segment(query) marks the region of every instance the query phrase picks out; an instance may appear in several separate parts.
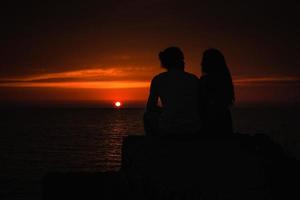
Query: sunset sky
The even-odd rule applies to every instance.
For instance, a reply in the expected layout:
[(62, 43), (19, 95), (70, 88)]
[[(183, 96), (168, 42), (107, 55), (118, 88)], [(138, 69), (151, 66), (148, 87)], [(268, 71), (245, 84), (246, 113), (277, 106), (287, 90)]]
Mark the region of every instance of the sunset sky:
[(207, 48), (213, 47), (221, 50), (224, 54), (233, 77), (235, 84), (237, 103), (273, 103), (300, 104), (300, 61), (299, 57), (300, 49), (300, 24), (298, 14), (298, 2), (289, 0), (281, 2), (271, 1), (190, 1), (154, 0), (142, 1), (132, 0), (116, 1), (112, 0), (106, 1), (53, 1), (47, 2), (39, 1), (1, 2), (0, 15), (1, 28), (0, 37), (0, 103), (14, 102), (18, 103), (67, 102), (98, 102), (102, 104), (119, 101), (133, 105), (143, 105), (147, 97), (151, 78), (156, 74), (163, 71), (158, 60), (158, 52), (169, 46), (178, 46), (185, 52), (186, 70), (200, 76), (200, 62), (202, 52)]

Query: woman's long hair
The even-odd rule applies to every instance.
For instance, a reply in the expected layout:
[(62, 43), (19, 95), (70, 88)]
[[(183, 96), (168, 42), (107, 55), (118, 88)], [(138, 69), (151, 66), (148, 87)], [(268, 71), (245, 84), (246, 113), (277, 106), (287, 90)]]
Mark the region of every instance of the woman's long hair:
[(222, 101), (223, 105), (229, 106), (233, 105), (235, 100), (234, 88), (231, 75), (226, 63), (225, 59), (222, 53), (217, 49), (206, 49), (208, 50), (204, 51), (201, 65), (202, 65), (202, 73), (208, 78), (210, 83), (213, 84), (213, 88), (215, 93), (217, 93), (216, 95), (217, 101)]

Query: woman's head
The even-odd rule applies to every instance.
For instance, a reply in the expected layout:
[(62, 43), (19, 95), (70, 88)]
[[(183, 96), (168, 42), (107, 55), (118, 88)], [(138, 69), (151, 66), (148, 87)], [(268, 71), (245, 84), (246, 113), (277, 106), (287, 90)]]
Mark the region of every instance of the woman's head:
[(185, 65), (184, 61), (184, 57), (183, 53), (180, 48), (176, 47), (170, 47), (159, 53), (159, 57), (161, 64), (161, 66), (169, 70), (170, 69), (184, 69), (184, 65)]
[(225, 59), (222, 53), (217, 49), (208, 49), (204, 51), (201, 64), (202, 68), (202, 73), (207, 74), (211, 74), (211, 75), (215, 74), (219, 74), (224, 73), (227, 71), (229, 72)]
[(221, 94), (223, 94), (223, 99), (224, 103), (229, 104), (233, 104), (234, 102), (234, 89), (232, 80), (231, 75), (226, 63), (224, 55), (217, 49), (208, 49), (204, 51), (201, 64), (202, 68), (202, 73), (208, 77), (210, 77), (210, 79), (214, 82), (213, 84), (218, 88), (214, 88)]

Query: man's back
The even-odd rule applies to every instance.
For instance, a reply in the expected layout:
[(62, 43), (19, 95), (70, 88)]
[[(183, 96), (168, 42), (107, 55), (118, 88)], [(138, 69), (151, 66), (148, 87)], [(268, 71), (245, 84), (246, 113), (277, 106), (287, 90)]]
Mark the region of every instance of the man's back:
[[(198, 111), (198, 79), (196, 76), (184, 71), (185, 65), (183, 52), (177, 47), (170, 47), (159, 53), (160, 62), (162, 67), (166, 69), (166, 72), (160, 74), (154, 77), (152, 80), (150, 88), (150, 92), (147, 103), (147, 108), (144, 119), (146, 134), (158, 135), (173, 134), (180, 134), (195, 133), (199, 131), (200, 127), (200, 119)], [(158, 104), (160, 99), (162, 107)]]
[(196, 111), (198, 102), (198, 79), (195, 75), (179, 70), (175, 70), (171, 71), (165, 72), (156, 76), (153, 80), (155, 86), (158, 94), (161, 100), (163, 106), (164, 112), (177, 113), (182, 113), (189, 112), (192, 110)]
[(160, 119), (160, 128), (165, 132), (192, 132), (197, 129), (199, 125), (198, 106), (198, 79), (195, 75), (185, 72), (182, 70), (170, 70), (170, 71), (162, 73), (156, 76), (153, 80), (153, 88), (157, 93), (161, 101), (163, 107), (162, 112)]

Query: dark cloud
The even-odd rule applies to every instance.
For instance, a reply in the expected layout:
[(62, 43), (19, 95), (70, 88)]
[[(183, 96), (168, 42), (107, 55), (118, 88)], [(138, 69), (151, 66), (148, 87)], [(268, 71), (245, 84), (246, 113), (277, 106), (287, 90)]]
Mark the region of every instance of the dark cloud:
[(270, 1), (185, 1), (158, 0), (140, 1), (129, 1), (15, 1), (2, 3), (0, 10), (1, 15), (0, 20), (1, 25), (0, 42), (0, 77), (10, 76), (58, 72), (103, 66), (117, 65), (152, 66), (157, 65), (157, 52), (166, 46), (176, 44), (185, 50), (189, 64), (193, 69), (198, 68), (201, 53), (205, 48), (214, 46), (223, 50), (234, 74), (239, 75), (250, 75), (285, 74), (300, 75), (300, 62), (298, 58), (300, 26), (297, 14), (298, 1), (286, 1), (282, 2)]

